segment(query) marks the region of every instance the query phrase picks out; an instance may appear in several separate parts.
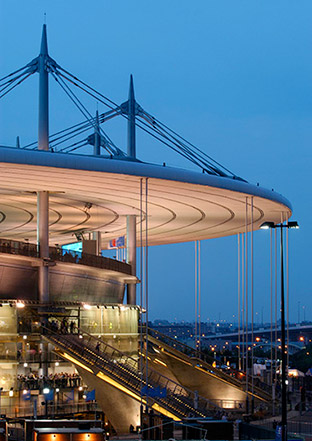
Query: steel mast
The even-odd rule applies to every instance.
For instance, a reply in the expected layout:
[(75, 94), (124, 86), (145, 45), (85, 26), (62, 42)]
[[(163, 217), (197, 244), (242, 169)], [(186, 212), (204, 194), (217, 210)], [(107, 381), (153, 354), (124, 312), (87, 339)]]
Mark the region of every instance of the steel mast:
[[(37, 192), (37, 240), (41, 262), (38, 272), (38, 280), (39, 302), (44, 303), (49, 302), (49, 269), (48, 265), (49, 253), (49, 192), (46, 190), (41, 190)], [(39, 85), (39, 113), (38, 136), (38, 150), (49, 151), (49, 96), (48, 59), (47, 33), (46, 24), (43, 27), (40, 53), (38, 59)], [(45, 183), (41, 186), (45, 189)]]
[[(128, 116), (128, 127), (127, 150), (128, 157), (131, 159), (136, 159), (136, 131), (135, 126), (136, 108), (136, 104), (134, 92), (133, 77), (131, 74), (130, 79), (129, 93), (126, 112)], [(131, 264), (132, 271), (132, 275), (136, 275), (136, 215), (127, 215), (127, 263)], [(127, 284), (127, 304), (136, 304), (136, 284)]]

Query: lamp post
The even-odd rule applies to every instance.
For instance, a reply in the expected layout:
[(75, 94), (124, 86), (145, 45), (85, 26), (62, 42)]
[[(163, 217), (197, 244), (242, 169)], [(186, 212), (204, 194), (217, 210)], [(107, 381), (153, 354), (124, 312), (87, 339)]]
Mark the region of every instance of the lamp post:
[(280, 279), (281, 287), (281, 309), (280, 307), (281, 315), (281, 340), (282, 362), (282, 389), (281, 387), (282, 395), (282, 416), (281, 420), (282, 438), (281, 436), (282, 441), (287, 441), (287, 396), (286, 373), (286, 359), (285, 328), (285, 312), (284, 289), (284, 266), (283, 233), (283, 228), (299, 229), (299, 224), (295, 221), (291, 221), (286, 224), (281, 223), (279, 224), (275, 224), (272, 222), (267, 222), (263, 223), (260, 227), (261, 229), (280, 228), (280, 269), (281, 281)]

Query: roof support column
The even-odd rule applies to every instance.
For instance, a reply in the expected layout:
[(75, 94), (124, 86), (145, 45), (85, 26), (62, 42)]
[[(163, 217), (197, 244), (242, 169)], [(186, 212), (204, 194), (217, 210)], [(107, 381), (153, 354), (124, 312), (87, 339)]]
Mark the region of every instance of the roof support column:
[[(132, 215), (128, 215), (127, 218), (127, 261), (131, 266), (132, 271), (131, 272), (132, 275), (136, 275), (136, 216)], [(127, 304), (136, 304), (136, 284), (127, 284)]]
[[(39, 191), (37, 195), (37, 240), (39, 251), (39, 255), (42, 261), (39, 267), (38, 280), (39, 302), (44, 303), (49, 301), (49, 271), (48, 262), (44, 260), (49, 258), (49, 191)], [(38, 149), (48, 151), (49, 149), (49, 82), (47, 66), (48, 54), (47, 41), (46, 24), (43, 28), (40, 54), (38, 58), (39, 82), (39, 114), (38, 137)]]
[(101, 256), (102, 247), (101, 246), (101, 232), (99, 231), (94, 231), (92, 235), (93, 240), (97, 241), (96, 242), (95, 247), (95, 253), (97, 256)]
[(45, 260), (49, 258), (49, 195), (48, 191), (39, 191), (37, 195), (37, 238), (39, 249), (39, 255), (42, 260), (40, 267), (39, 265), (38, 281), (38, 285), (39, 299), (40, 303), (47, 303), (49, 300), (49, 275), (48, 273), (49, 269), (48, 262)]
[[(101, 137), (100, 133), (99, 114), (97, 109), (96, 114), (95, 121), (94, 136), (94, 140), (93, 153), (96, 157), (101, 155)], [(99, 231), (95, 231), (92, 235), (93, 240), (97, 241), (96, 242), (96, 247), (95, 252), (97, 256), (101, 256), (101, 232)]]
[[(130, 80), (130, 84), (128, 102), (128, 132), (127, 153), (130, 158), (136, 158), (136, 149), (135, 116), (135, 110), (136, 104), (135, 100), (133, 82), (133, 78), (131, 74)], [(132, 271), (132, 275), (136, 275), (136, 216), (132, 215), (127, 215), (127, 263), (131, 264)], [(127, 304), (136, 304), (136, 284), (127, 284)]]

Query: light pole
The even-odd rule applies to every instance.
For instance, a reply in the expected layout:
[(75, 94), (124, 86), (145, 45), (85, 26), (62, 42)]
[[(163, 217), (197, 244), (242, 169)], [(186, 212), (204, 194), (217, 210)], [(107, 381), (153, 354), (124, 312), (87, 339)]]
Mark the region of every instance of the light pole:
[(282, 393), (282, 417), (281, 419), (282, 441), (287, 441), (287, 396), (286, 373), (286, 359), (285, 328), (285, 312), (284, 289), (284, 264), (283, 235), (283, 228), (299, 229), (299, 224), (295, 221), (291, 221), (286, 224), (281, 223), (279, 224), (275, 224), (272, 222), (266, 222), (262, 224), (260, 228), (262, 229), (279, 228), (280, 230), (280, 268), (281, 278), (280, 282), (281, 294), (281, 340), (282, 362), (282, 385), (281, 389)]

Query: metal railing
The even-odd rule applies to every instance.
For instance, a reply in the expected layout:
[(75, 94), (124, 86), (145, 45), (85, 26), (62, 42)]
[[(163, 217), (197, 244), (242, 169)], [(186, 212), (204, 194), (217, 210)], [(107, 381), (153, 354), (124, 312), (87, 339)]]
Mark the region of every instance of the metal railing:
[[(185, 356), (192, 358), (195, 362), (199, 361), (199, 367), (204, 368), (240, 388), (244, 388), (246, 383), (246, 375), (243, 373), (230, 367), (224, 371), (213, 366), (213, 363), (217, 361), (212, 357), (179, 341), (168, 336), (150, 327), (148, 329), (148, 335), (161, 342), (180, 352)], [(272, 394), (272, 387), (265, 383), (261, 382), (258, 378), (254, 378), (254, 391), (259, 393), (264, 392), (270, 397)], [(248, 387), (251, 392), (251, 379), (248, 383), (250, 387)], [(143, 335), (145, 335), (145, 328), (143, 325)], [(207, 364), (206, 366), (202, 364), (201, 363)]]
[[(46, 405), (44, 399), (43, 401), (37, 400), (37, 408), (36, 412), (38, 417), (48, 415), (53, 418), (56, 415), (70, 415), (74, 413), (85, 412), (92, 412), (101, 411), (98, 406), (96, 402), (92, 402), (88, 403), (84, 402), (69, 403), (65, 403), (49, 402)], [(1, 406), (1, 414), (6, 415), (6, 418), (19, 418), (34, 417), (34, 400), (29, 402), (28, 404), (22, 403), (21, 399), (19, 405), (16, 405), (16, 402), (9, 405)]]
[[(49, 247), (49, 259), (51, 262), (56, 261), (90, 266), (98, 268), (120, 272), (130, 275), (131, 273), (131, 265), (120, 261), (108, 258), (75, 251), (67, 251), (61, 248), (53, 247)], [(38, 245), (26, 242), (22, 242), (4, 239), (0, 239), (0, 253), (19, 255), (36, 258), (40, 258), (39, 247)]]
[[(220, 409), (217, 405), (194, 392), (173, 381), (154, 370), (149, 368), (147, 375), (139, 371), (139, 360), (133, 358), (127, 355), (103, 341), (79, 329), (79, 335), (75, 334), (61, 334), (50, 328), (44, 328), (44, 336), (61, 350), (66, 352), (93, 370), (95, 374), (101, 372), (118, 382), (139, 397), (142, 395), (145, 401), (147, 394), (149, 405), (156, 403), (180, 418), (184, 417), (193, 416), (203, 417), (212, 415)], [(152, 391), (162, 391), (163, 396), (152, 396)], [(143, 393), (143, 387), (147, 392)]]

